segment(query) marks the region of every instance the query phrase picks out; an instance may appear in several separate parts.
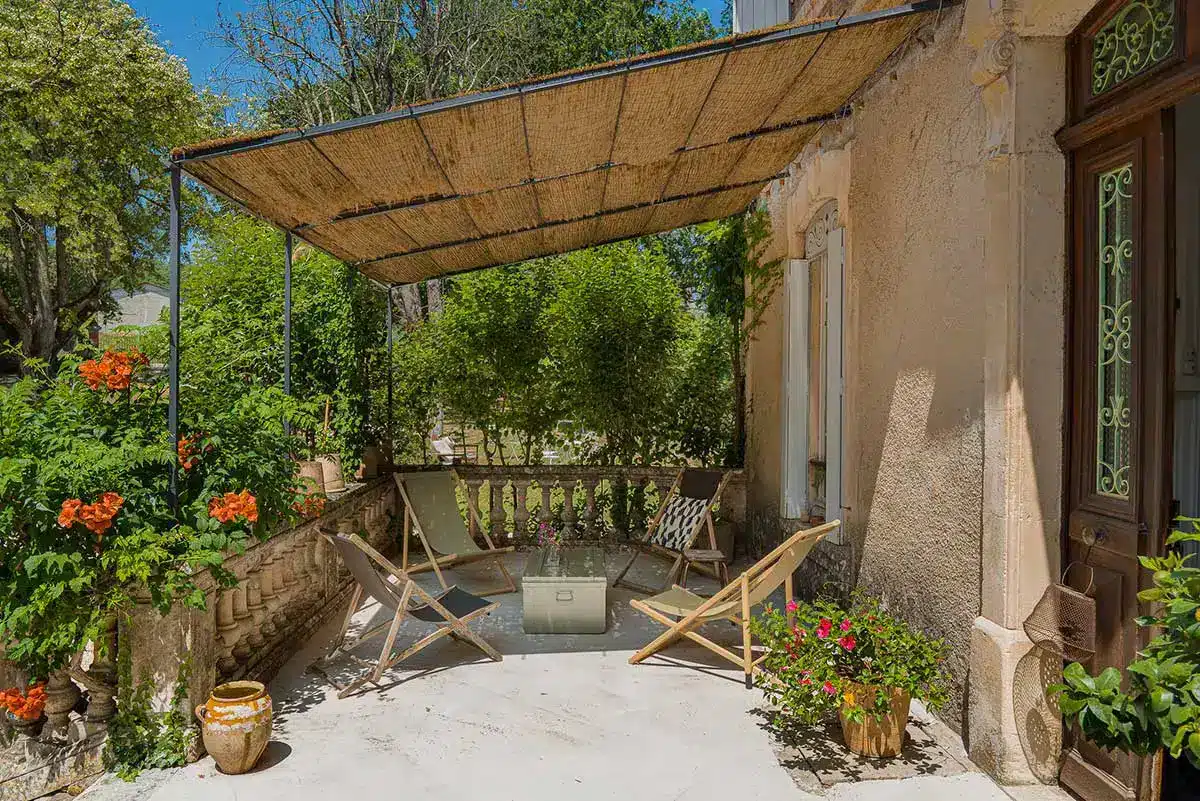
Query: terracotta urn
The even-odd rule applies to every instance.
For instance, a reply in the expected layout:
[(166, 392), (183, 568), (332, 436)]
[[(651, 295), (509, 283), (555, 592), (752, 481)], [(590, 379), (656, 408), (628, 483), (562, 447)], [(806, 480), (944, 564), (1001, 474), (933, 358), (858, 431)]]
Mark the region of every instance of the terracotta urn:
[(252, 769), (265, 751), (272, 732), (272, 701), (264, 685), (253, 681), (236, 681), (216, 686), (206, 703), (197, 707), (195, 713), (201, 724), (202, 739), (206, 750), (212, 755), (219, 769), (225, 774), (243, 774)]
[(364, 448), (361, 469), (361, 477), (364, 479), (374, 479), (380, 476), (382, 468), (385, 462), (384, 459), (383, 449), (377, 445), (369, 445)]
[(317, 461), (322, 469), (324, 489), (326, 493), (340, 492), (346, 489), (342, 474), (340, 455), (334, 454), (317, 455)]
[(301, 484), (314, 491), (324, 493), (325, 491), (324, 478), (324, 472), (321, 463), (317, 461), (298, 461), (299, 469), (299, 477)]
[(44, 714), (34, 719), (29, 719), (17, 717), (10, 711), (5, 711), (5, 718), (8, 725), (19, 735), (32, 738), (36, 738), (40, 733), (47, 719)]
[[(900, 755), (903, 747), (911, 699), (907, 692), (894, 688), (888, 689), (890, 711), (882, 717), (877, 717), (872, 710), (878, 687), (849, 683), (847, 687), (848, 694), (852, 694), (854, 701), (844, 702), (839, 714), (845, 744), (850, 751), (863, 756), (879, 758), (894, 758)], [(849, 712), (856, 706), (866, 707), (866, 714), (861, 722), (852, 721)]]

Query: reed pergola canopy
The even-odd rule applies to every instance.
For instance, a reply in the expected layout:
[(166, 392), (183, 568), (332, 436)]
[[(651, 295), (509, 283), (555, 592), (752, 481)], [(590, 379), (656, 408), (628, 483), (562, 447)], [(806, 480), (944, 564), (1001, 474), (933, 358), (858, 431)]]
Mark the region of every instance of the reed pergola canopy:
[(346, 262), (384, 284), (398, 284), (578, 249), (724, 217), (744, 208), (783, 171), (824, 123), (845, 113), (848, 100), (921, 22), (944, 5), (940, 0), (925, 0), (854, 16), (769, 29), (317, 127), (255, 134), (176, 148), (171, 159), (182, 171), (263, 219)]

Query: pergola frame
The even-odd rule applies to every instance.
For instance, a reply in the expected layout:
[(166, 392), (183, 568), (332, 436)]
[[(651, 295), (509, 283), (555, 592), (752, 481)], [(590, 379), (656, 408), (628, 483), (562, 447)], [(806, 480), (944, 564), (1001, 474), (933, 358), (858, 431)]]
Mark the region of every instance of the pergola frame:
[[(442, 203), (572, 177), (574, 173), (546, 178), (534, 177), (512, 186), (497, 185), (475, 192), (461, 192), (422, 200), (370, 205), (350, 209), (322, 222), (301, 221), (289, 226), (264, 216), (187, 168), (212, 160), (297, 142), (311, 142), (327, 137), (510, 98), (524, 99), (537, 93), (691, 61), (870, 24), (939, 10), (960, 0), (916, 0), (910, 3), (857, 15), (776, 28), (580, 70), (556, 76), (390, 110), (382, 113), (303, 129), (179, 149), (166, 163), (170, 176), (169, 324), (170, 328), (168, 426), (173, 443), (179, 442), (180, 270), (182, 240), (180, 183), (183, 172), (242, 210), (284, 231), (283, 389), (290, 396), (292, 389), (292, 361), (291, 334), (293, 245), (297, 239), (328, 253), (328, 249), (305, 237), (316, 226), (351, 220), (360, 220), (435, 203)], [(710, 187), (667, 197), (665, 189), (656, 199), (597, 211), (569, 219), (546, 222), (538, 211), (538, 225), (500, 232), (477, 231), (478, 236), (451, 240), (348, 262), (359, 269), (391, 259), (587, 221), (691, 199), (765, 185), (786, 172), (753, 180)], [(815, 126), (850, 114), (848, 104), (834, 112), (760, 127), (731, 136), (726, 142), (679, 148), (676, 153), (694, 152), (744, 140), (752, 140), (802, 126)], [(387, 429), (391, 438), (394, 394), (392, 360), (394, 338), (393, 289), (405, 283), (390, 281), (385, 285), (367, 276), (387, 294)], [(170, 485), (171, 503), (177, 503), (178, 466), (173, 460)], [(435, 278), (495, 266), (488, 264), (460, 269), (439, 269)], [(629, 238), (630, 233), (614, 238), (589, 238), (586, 247)], [(613, 163), (611, 151), (609, 160), (579, 174), (625, 166)], [(447, 172), (435, 151), (429, 155), (444, 176)], [(330, 160), (329, 166), (346, 178)]]

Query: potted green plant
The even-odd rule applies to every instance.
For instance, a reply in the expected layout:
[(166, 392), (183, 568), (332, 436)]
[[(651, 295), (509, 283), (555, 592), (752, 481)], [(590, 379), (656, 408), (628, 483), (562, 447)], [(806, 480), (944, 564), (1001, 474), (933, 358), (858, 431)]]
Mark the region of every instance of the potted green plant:
[[(1157, 613), (1137, 619), (1138, 625), (1152, 628), (1158, 633), (1123, 671), (1111, 666), (1094, 677), (1078, 662), (1066, 666), (1062, 683), (1048, 687), (1066, 718), (1077, 725), (1082, 734), (1100, 746), (1146, 757), (1161, 750), (1176, 758), (1185, 755), (1192, 765), (1200, 769), (1200, 567), (1190, 566), (1190, 556), (1173, 551), (1161, 557), (1140, 557), (1142, 566), (1153, 572), (1153, 586), (1139, 593), (1139, 600), (1154, 604)], [(1186, 542), (1200, 542), (1200, 520), (1185, 517), (1167, 539), (1168, 546)]]
[(898, 756), (903, 745), (911, 698), (920, 699), (929, 709), (937, 709), (946, 699), (947, 675), (943, 664), (949, 648), (942, 640), (925, 635), (886, 610), (878, 598), (856, 591), (845, 604), (822, 598), (810, 604), (790, 603), (785, 613), (769, 608), (751, 624), (767, 651), (757, 683), (782, 716), (794, 718), (804, 723), (815, 723), (837, 713), (847, 748), (861, 755), (888, 758)]

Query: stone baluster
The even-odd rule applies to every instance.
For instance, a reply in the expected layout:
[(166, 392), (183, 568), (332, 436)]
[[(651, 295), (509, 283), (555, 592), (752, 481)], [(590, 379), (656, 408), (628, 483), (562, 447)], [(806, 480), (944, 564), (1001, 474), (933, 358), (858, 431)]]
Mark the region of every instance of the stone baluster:
[(506, 481), (502, 479), (490, 479), (489, 484), (490, 505), (489, 510), (489, 519), (491, 526), (492, 537), (496, 541), (507, 539), (505, 528), (506, 518), (503, 495)]
[(265, 643), (274, 639), (278, 632), (273, 620), (273, 612), (277, 603), (277, 594), (275, 588), (273, 572), (270, 568), (270, 559), (266, 557), (255, 572), (260, 586), (260, 599), (262, 604), (260, 628)]
[(564, 505), (562, 517), (563, 523), (563, 533), (564, 537), (571, 537), (575, 535), (577, 518), (573, 503), (573, 499), (576, 481), (572, 478), (562, 479), (559, 482), (564, 494)]
[(529, 479), (521, 478), (513, 478), (512, 482), (514, 489), (515, 500), (513, 538), (519, 540), (529, 534), (529, 527), (530, 513), (528, 508), (527, 497), (528, 489), (531, 483)]
[(274, 601), (271, 611), (271, 617), (277, 636), (284, 634), (289, 627), (289, 619), (287, 608), (291, 592), (284, 578), (284, 572), (280, 554), (277, 548), (269, 558), (266, 564), (266, 569), (270, 571), (271, 581), (274, 592)]
[(248, 663), (252, 651), (249, 642), (250, 633), (253, 628), (253, 619), (248, 607), (248, 597), (246, 580), (242, 579), (237, 586), (233, 588), (233, 616), (238, 628), (236, 634), (237, 640), (232, 651), (232, 655), (242, 667)]
[(474, 539), (479, 536), (477, 520), (482, 520), (482, 516), (480, 512), (479, 499), (480, 489), (484, 481), (479, 478), (468, 478), (465, 480), (466, 486), (468, 509), (468, 525), (471, 536)]
[(219, 643), (217, 666), (218, 673), (226, 678), (236, 670), (238, 664), (233, 655), (233, 650), (236, 644), (238, 625), (234, 615), (234, 591), (230, 589), (223, 589), (219, 591), (216, 609), (216, 619), (217, 639)]
[(89, 698), (87, 709), (87, 720), (96, 723), (103, 723), (112, 718), (116, 711), (116, 702), (115, 695), (118, 676), (116, 666), (117, 640), (117, 624), (115, 615), (109, 615), (104, 622), (100, 637), (93, 645), (94, 650), (92, 663), (86, 674), (96, 681), (87, 683)]
[(248, 625), (249, 630), (245, 640), (252, 653), (259, 651), (265, 643), (266, 609), (262, 595), (262, 572), (260, 567), (250, 572), (245, 581), (247, 610), (250, 615), (251, 619)]
[(599, 484), (599, 478), (592, 473), (583, 477), (581, 481), (585, 496), (585, 505), (582, 517), (584, 525), (584, 530), (588, 536), (597, 536), (602, 526), (597, 519), (596, 491)]
[(551, 494), (555, 481), (552, 477), (546, 476), (539, 481), (540, 495), (540, 505), (538, 515), (539, 526), (544, 524), (548, 525), (552, 523), (553, 517), (551, 502)]
[(50, 673), (45, 686), (46, 699), (45, 704), (45, 712), (47, 719), (44, 730), (52, 739), (61, 740), (67, 738), (71, 712), (81, 696), (80, 688), (71, 680), (69, 669), (60, 669)]

